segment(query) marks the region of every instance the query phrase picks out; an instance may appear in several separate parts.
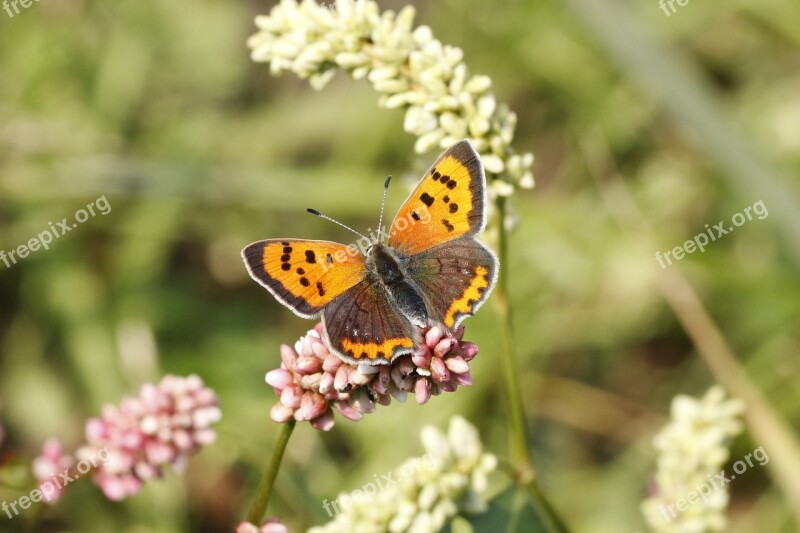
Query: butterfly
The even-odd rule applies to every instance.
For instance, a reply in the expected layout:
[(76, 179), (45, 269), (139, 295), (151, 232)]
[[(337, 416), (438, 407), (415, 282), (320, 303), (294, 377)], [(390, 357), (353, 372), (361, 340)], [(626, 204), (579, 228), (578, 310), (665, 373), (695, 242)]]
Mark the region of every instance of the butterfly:
[[(462, 140), (442, 153), (401, 207), (390, 227), (382, 230), (383, 206), (377, 236), (366, 237), (347, 227), (362, 238), (354, 245), (291, 238), (262, 240), (246, 246), (242, 254), (248, 273), (279, 301), (301, 317), (311, 319), (321, 315), (325, 337), (332, 352), (351, 364), (387, 365), (400, 356), (414, 352), (422, 342), (422, 333), (427, 326), (440, 325), (451, 335), (465, 318), (474, 314), (486, 300), (496, 283), (499, 267), (496, 255), (475, 237), (486, 225), (486, 181), (479, 155), (468, 140)], [(384, 203), (389, 182), (388, 178), (384, 187)], [(314, 214), (328, 218), (316, 211), (308, 209)]]

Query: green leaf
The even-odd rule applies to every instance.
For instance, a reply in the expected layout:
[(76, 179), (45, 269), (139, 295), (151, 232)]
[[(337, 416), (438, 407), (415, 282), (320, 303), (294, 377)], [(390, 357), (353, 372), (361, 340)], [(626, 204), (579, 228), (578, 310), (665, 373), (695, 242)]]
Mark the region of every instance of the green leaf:
[(490, 502), (488, 511), (482, 514), (460, 517), (455, 520), (442, 531), (449, 533), (489, 532), (496, 533), (546, 533), (550, 530), (546, 527), (547, 519), (542, 517), (535, 507), (528, 492), (524, 488), (512, 486), (501, 493)]

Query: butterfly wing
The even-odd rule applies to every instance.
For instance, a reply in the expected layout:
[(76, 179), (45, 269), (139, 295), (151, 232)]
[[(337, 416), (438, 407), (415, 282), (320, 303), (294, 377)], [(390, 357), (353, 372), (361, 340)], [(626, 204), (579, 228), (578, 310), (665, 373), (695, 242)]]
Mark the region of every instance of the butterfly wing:
[(353, 248), (333, 242), (290, 239), (273, 239), (252, 243), (241, 252), (249, 274), (280, 301), (298, 315), (304, 318), (314, 318), (330, 302), (362, 281), (366, 277), (365, 257)]
[(414, 281), (426, 298), (430, 318), (441, 323), (449, 329), (454, 331), (464, 318), (473, 315), (488, 297), (495, 285), (499, 269), (499, 263), (493, 252), (480, 242), (470, 236), (443, 243), (409, 258), (405, 274)]
[(374, 273), (370, 273), (365, 279), (333, 301), (323, 310), (322, 318), (329, 345), (340, 358), (355, 364), (366, 363), (371, 365), (388, 364), (400, 355), (412, 352), (421, 341), (421, 334), (398, 309)]
[(486, 220), (485, 209), (485, 176), (478, 154), (468, 139), (457, 143), (444, 152), (427, 172), (418, 186), (405, 202), (394, 219), (390, 232), (389, 244), (405, 255), (416, 254), (436, 245), (462, 237), (475, 235), (483, 229)]

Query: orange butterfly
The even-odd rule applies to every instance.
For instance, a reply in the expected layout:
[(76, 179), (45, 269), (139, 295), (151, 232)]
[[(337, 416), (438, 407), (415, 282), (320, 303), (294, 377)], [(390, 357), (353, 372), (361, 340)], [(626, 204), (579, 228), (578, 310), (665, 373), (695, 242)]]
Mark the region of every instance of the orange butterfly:
[(401, 355), (413, 352), (422, 342), (422, 329), (439, 323), (451, 334), (465, 318), (474, 314), (488, 297), (496, 282), (500, 266), (495, 254), (475, 238), (486, 224), (486, 187), (484, 171), (477, 152), (467, 139), (452, 146), (440, 156), (398, 212), (388, 232), (381, 230), (382, 215), (377, 239), (361, 235), (362, 249), (333, 242), (292, 239), (272, 239), (255, 242), (244, 249), (242, 255), (250, 275), (296, 314), (304, 318), (314, 318), (321, 315), (328, 344), (336, 355), (349, 363), (387, 364)]

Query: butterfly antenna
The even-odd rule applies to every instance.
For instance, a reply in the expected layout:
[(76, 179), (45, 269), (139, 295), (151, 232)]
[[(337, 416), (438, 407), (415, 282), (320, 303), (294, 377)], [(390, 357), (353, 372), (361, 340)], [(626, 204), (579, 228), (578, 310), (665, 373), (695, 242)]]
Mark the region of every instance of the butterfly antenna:
[(319, 217), (330, 221), (340, 226), (369, 241), (370, 239), (367, 237), (348, 226), (324, 214), (323, 214), (316, 210), (309, 208), (308, 207), (307, 211), (312, 214)]
[(384, 212), (385, 205), (387, 194), (388, 189), (391, 178), (389, 175), (386, 179), (384, 186), (382, 201), (380, 213), (379, 223), (377, 228), (378, 230), (378, 234), (381, 235), (382, 223)]

